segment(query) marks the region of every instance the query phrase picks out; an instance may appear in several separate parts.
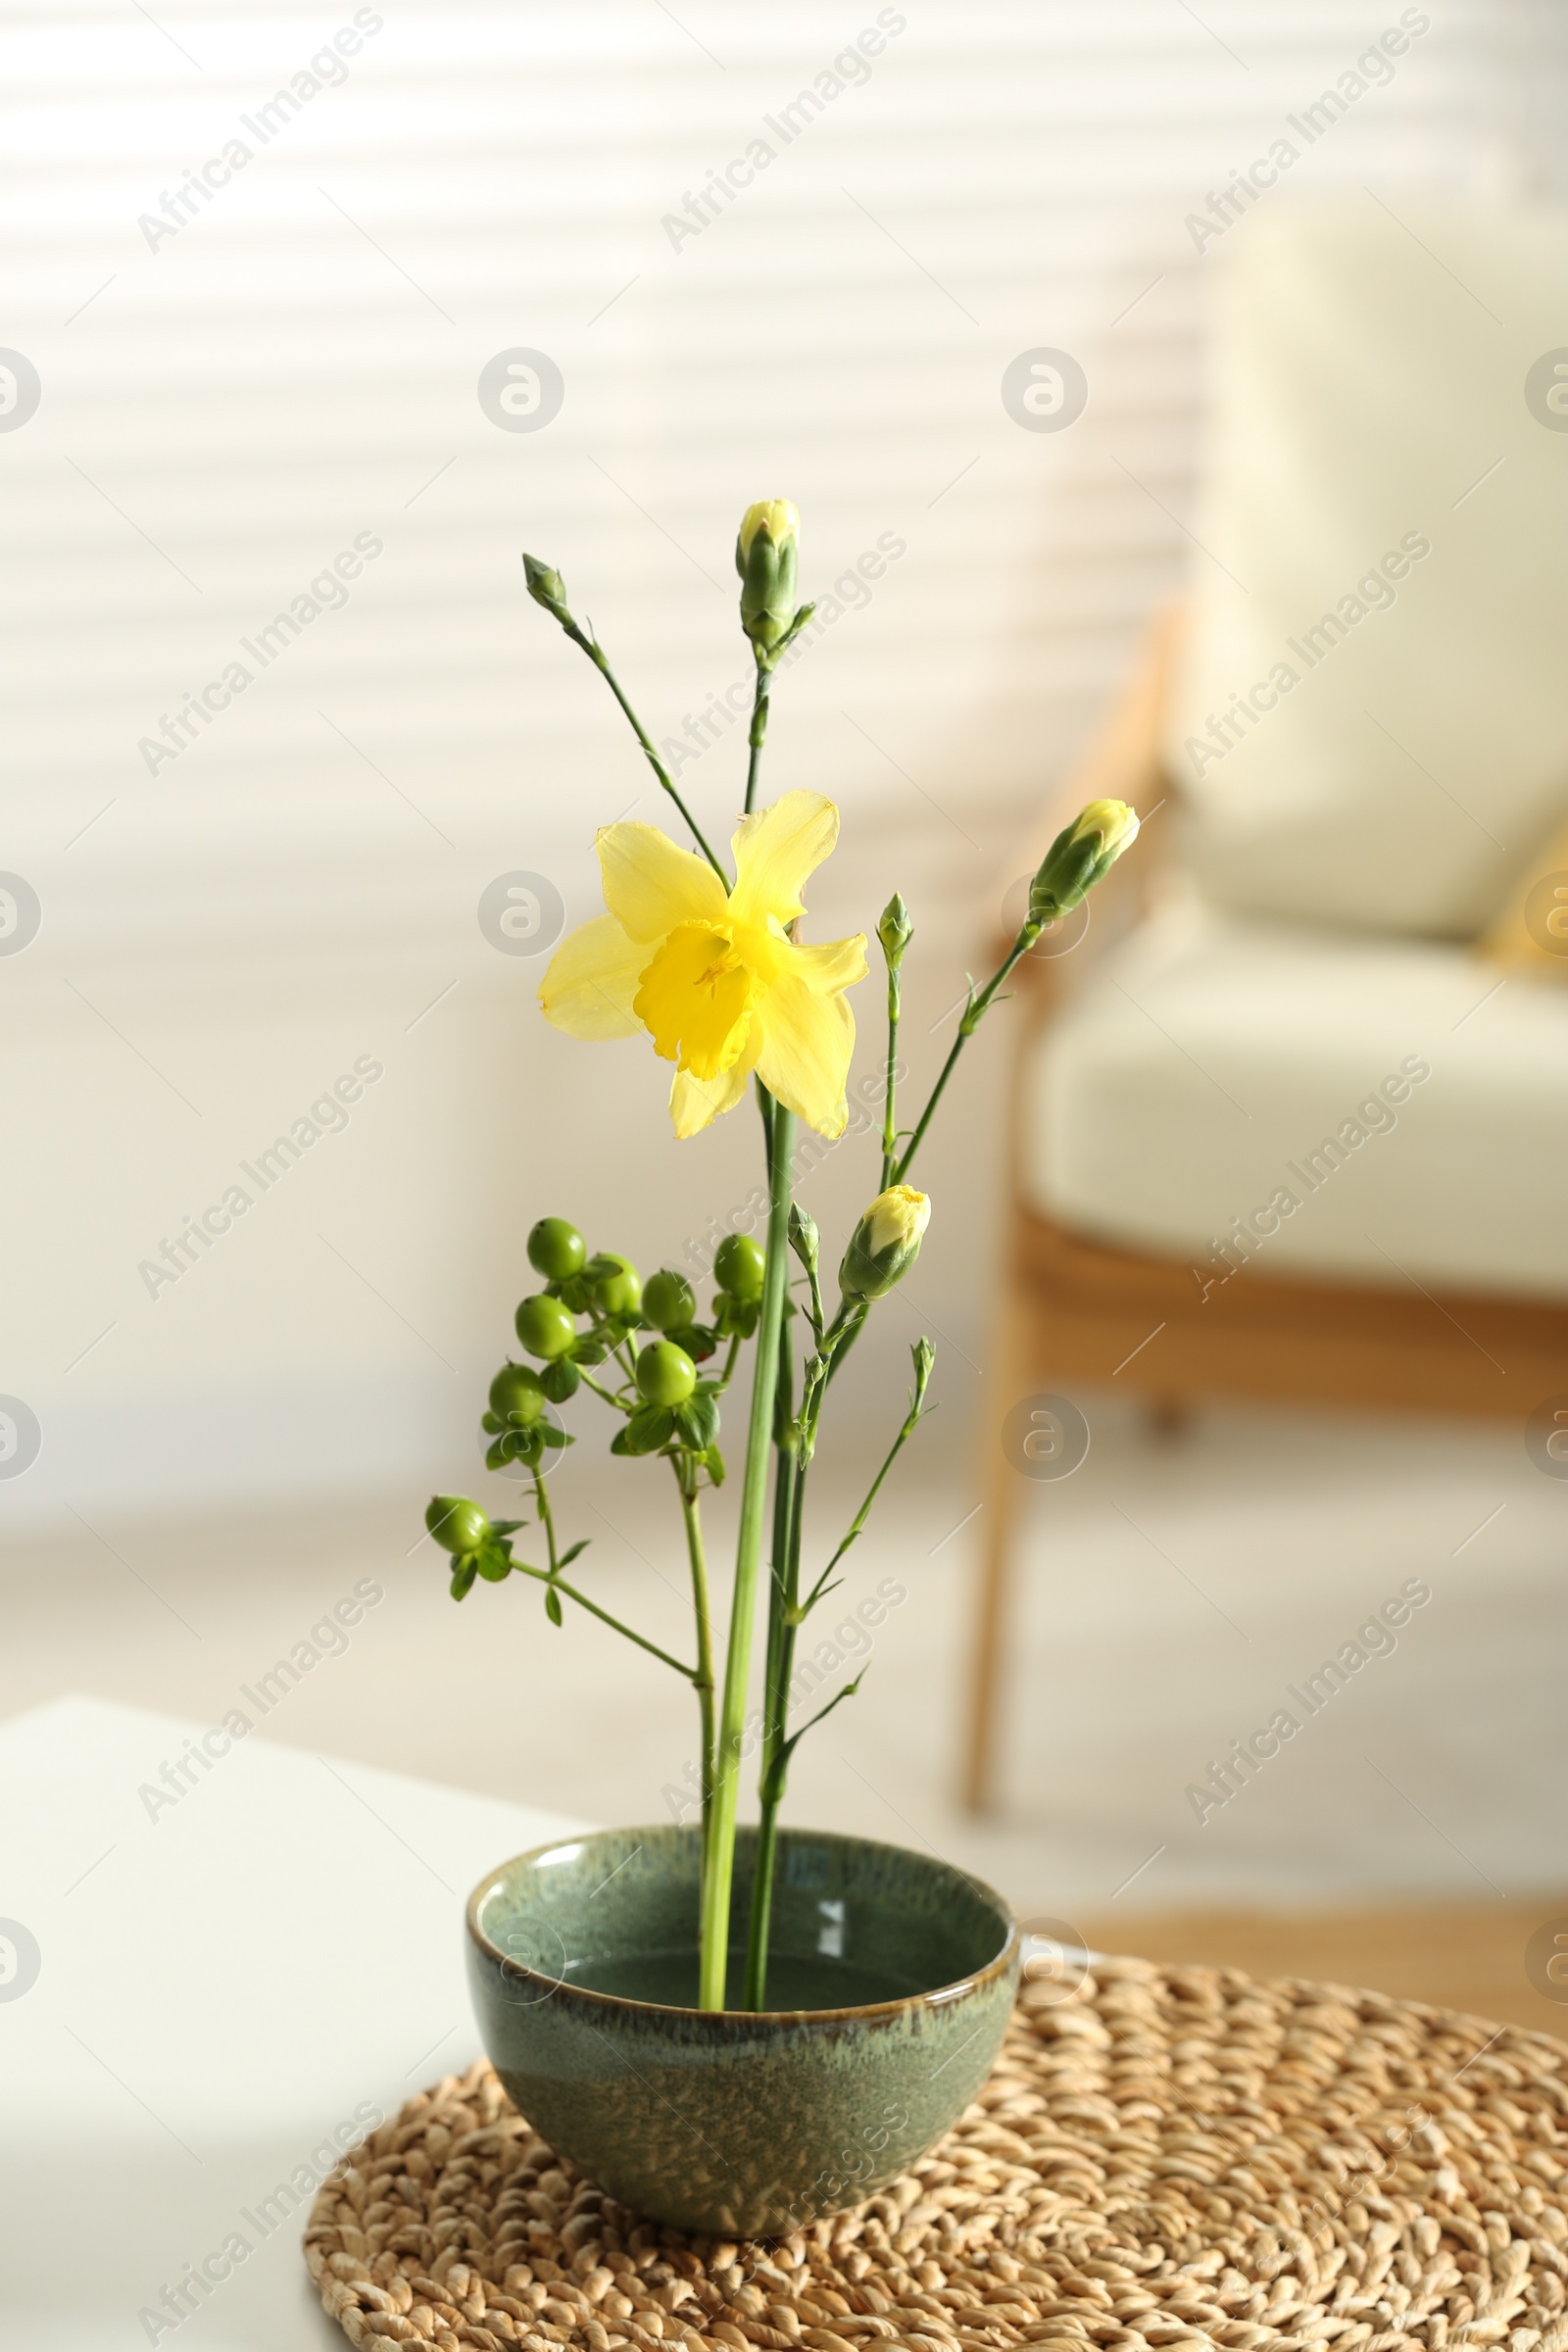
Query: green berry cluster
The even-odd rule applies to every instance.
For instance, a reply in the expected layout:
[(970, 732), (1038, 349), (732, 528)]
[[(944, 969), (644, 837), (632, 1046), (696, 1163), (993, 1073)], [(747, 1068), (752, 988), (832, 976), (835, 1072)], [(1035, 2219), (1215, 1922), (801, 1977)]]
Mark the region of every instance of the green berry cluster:
[[(684, 1481), (720, 1485), (726, 1472), (718, 1446), (720, 1398), (739, 1344), (756, 1330), (762, 1291), (763, 1251), (747, 1236), (729, 1236), (714, 1260), (716, 1288), (709, 1320), (701, 1322), (693, 1284), (679, 1271), (663, 1267), (644, 1283), (633, 1261), (617, 1251), (589, 1252), (582, 1233), (566, 1218), (548, 1216), (537, 1221), (527, 1237), (527, 1257), (544, 1286), (520, 1299), (514, 1318), (517, 1340), (531, 1362), (506, 1361), (492, 1379), (482, 1425), (489, 1440), (486, 1466), (498, 1472), (515, 1461), (539, 1477), (549, 1451), (574, 1443), (546, 1408), (565, 1404), (586, 1381), (622, 1417), (610, 1450), (624, 1457), (660, 1452), (674, 1458)], [(426, 1513), (427, 1530), (453, 1558), (452, 1593), (461, 1599), (478, 1577), (499, 1583), (512, 1569), (510, 1537), (526, 1521), (491, 1521), (478, 1504), (463, 1497), (437, 1496)], [(727, 1342), (730, 1354), (719, 1379), (698, 1371)], [(545, 1597), (554, 1618), (561, 1604), (553, 1587)]]
[(700, 1377), (698, 1367), (714, 1355), (721, 1342), (748, 1338), (755, 1329), (761, 1295), (763, 1252), (748, 1237), (728, 1236), (715, 1258), (716, 1291), (710, 1322), (699, 1321), (696, 1292), (684, 1274), (664, 1267), (643, 1282), (632, 1260), (613, 1250), (589, 1254), (581, 1232), (564, 1217), (546, 1217), (534, 1224), (527, 1241), (528, 1257), (546, 1286), (518, 1302), (514, 1324), (520, 1344), (545, 1369), (508, 1363), (496, 1377), (484, 1425), (496, 1439), (486, 1459), (493, 1468), (515, 1458), (532, 1467), (561, 1436), (543, 1416), (545, 1402), (564, 1403), (579, 1388), (583, 1373), (612, 1363), (630, 1376), (611, 1397), (627, 1415), (611, 1447), (622, 1456), (680, 1449), (696, 1456), (717, 1484), (724, 1474), (717, 1448), (719, 1381)]

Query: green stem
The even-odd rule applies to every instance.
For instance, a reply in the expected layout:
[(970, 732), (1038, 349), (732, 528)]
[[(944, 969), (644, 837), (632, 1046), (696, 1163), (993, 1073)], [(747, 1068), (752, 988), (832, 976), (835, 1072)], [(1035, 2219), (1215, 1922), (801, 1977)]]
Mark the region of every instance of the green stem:
[(856, 1516), (818, 1579), (800, 1613), (803, 1618), (822, 1595), (828, 1579), (865, 1526), (878, 1494), (900, 1452), (923, 1415), (924, 1405), (917, 1396), (893, 1443)]
[(762, 1298), (759, 1320), (747, 1454), (743, 1481), (732, 1611), (718, 1735), (714, 1788), (703, 1878), (699, 2006), (720, 2010), (724, 2005), (736, 1820), (757, 1584), (760, 1562), (769, 1456), (772, 1450), (774, 1395), (789, 1257), (788, 1231), (794, 1115), (775, 1100), (770, 1113), (769, 1214)]
[(770, 669), (759, 659), (757, 667), (753, 713), (748, 738), (750, 754), (744, 809), (748, 815), (753, 812), (762, 746), (765, 740), (769, 705)]
[(742, 2006), (755, 2013), (764, 2007), (775, 1869), (778, 1816), (784, 1793), (789, 1752), (787, 1718), (797, 1629), (800, 1545), (807, 1458), (798, 1446), (778, 1456), (778, 1482), (788, 1498), (781, 1514), (785, 1532), (782, 1553), (775, 1556), (764, 1718), (763, 1761), (760, 1784), (760, 1812)]
[(553, 1587), (560, 1593), (573, 1600), (612, 1629), (670, 1667), (695, 1686), (699, 1670), (677, 1659), (601, 1607), (553, 1572), (539, 1569), (514, 1557), (512, 1564), (514, 1571)]
[(558, 1575), (558, 1549), (553, 1516), (544, 1481), (542, 1466), (536, 1464), (533, 1471), (533, 1480), (540, 1522), (546, 1532), (551, 1578)]
[(566, 636), (579, 646), (599, 669), (632, 727), (640, 745), (662, 787), (674, 802), (701, 852), (728, 890), (729, 880), (724, 868), (710, 847), (620, 686), (601, 646), (574, 622), (563, 622)]
[(887, 974), (888, 1040), (887, 1044), (881, 1182), (880, 1189), (884, 1191), (891, 1185), (897, 1156), (896, 1097), (897, 1041), (901, 1010), (901, 982), (897, 965), (890, 962)]
[(971, 992), (957, 1034), (905, 1152), (890, 1180), (903, 1183), (968, 1037), (973, 1034), (998, 992), (1022, 956), (1037, 943), (1043, 924), (1030, 920), (1022, 926), (1007, 956), (978, 994)]
[(788, 1484), (788, 1507), (775, 1514), (775, 1530), (782, 1526), (784, 1543), (776, 1547), (764, 1713), (763, 1762), (760, 1783), (760, 1823), (747, 1951), (744, 2006), (755, 2011), (764, 2004), (775, 1865), (777, 1821), (786, 1787), (789, 1759), (794, 1745), (787, 1729), (797, 1632), (804, 1615), (799, 1593), (806, 1485), (831, 1366), (839, 1347), (858, 1327), (843, 1307), (824, 1334), (814, 1270), (810, 1268), (817, 1354), (805, 1379), (800, 1416), (792, 1427), (789, 1449), (779, 1451), (779, 1479)]
[(695, 1679), (700, 1702), (702, 1752), (702, 1813), (704, 1840), (706, 1844), (715, 1764), (715, 1684), (712, 1638), (707, 1569), (695, 1467), (689, 1455), (673, 1461), (679, 1487), (687, 1539), (698, 1647), (698, 1672)]

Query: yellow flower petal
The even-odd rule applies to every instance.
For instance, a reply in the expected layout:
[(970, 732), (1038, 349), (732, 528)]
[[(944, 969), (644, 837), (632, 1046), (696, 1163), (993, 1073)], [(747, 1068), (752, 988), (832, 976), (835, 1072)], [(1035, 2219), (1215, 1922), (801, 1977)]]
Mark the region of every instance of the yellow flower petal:
[(847, 1123), (846, 1082), (855, 1043), (855, 1018), (843, 994), (819, 995), (793, 967), (782, 971), (767, 994), (761, 1013), (762, 1043), (758, 1065), (762, 1082), (788, 1108), (822, 1135), (836, 1139)]
[(770, 915), (785, 925), (804, 911), (803, 887), (809, 874), (832, 853), (839, 832), (839, 812), (832, 801), (817, 793), (795, 789), (765, 808), (742, 819), (731, 839), (738, 878), (729, 903), (736, 921), (762, 927)]
[(601, 829), (596, 837), (606, 906), (635, 941), (658, 942), (682, 922), (722, 922), (727, 906), (725, 887), (704, 858), (681, 850), (655, 826), (640, 822), (624, 822)]
[(579, 1039), (599, 1041), (635, 1034), (642, 1026), (633, 1009), (633, 1000), (650, 954), (648, 947), (631, 939), (612, 916), (605, 915), (590, 920), (570, 933), (554, 955), (537, 995), (546, 1017), (557, 1027)]
[(756, 1062), (760, 1032), (755, 1022), (746, 1050), (734, 1067), (717, 1078), (705, 1080), (678, 1069), (672, 1081), (669, 1102), (672, 1123), (677, 1140), (686, 1140), (701, 1131), (715, 1117), (735, 1107), (745, 1094), (751, 1071)]
[(864, 977), (867, 970), (865, 934), (858, 934), (836, 942), (802, 946), (784, 943), (780, 953), (813, 991), (824, 994), (844, 989)]
[(740, 1057), (750, 1033), (757, 982), (733, 950), (728, 937), (705, 924), (682, 924), (658, 946), (643, 977), (632, 1007), (653, 1038), (656, 1052), (701, 1079), (712, 1080), (729, 1070)]

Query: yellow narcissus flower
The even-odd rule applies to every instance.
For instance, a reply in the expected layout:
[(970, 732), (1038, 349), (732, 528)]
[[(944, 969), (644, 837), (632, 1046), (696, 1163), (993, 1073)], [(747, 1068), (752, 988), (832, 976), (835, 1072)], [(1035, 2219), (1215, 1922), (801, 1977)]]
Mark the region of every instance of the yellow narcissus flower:
[(834, 849), (840, 818), (832, 801), (799, 789), (742, 820), (732, 838), (737, 880), (731, 892), (710, 865), (647, 823), (621, 822), (599, 831), (596, 842), (608, 913), (571, 932), (552, 959), (538, 996), (550, 1022), (579, 1039), (612, 1039), (646, 1030), (661, 1057), (676, 1062), (669, 1106), (676, 1136), (689, 1138), (739, 1102), (754, 1069), (775, 1098), (822, 1135), (836, 1138), (846, 1125), (845, 1086), (855, 1039), (854, 1018), (843, 992), (866, 973), (864, 934), (819, 946), (796, 945), (786, 929), (804, 910), (801, 893), (808, 876)]

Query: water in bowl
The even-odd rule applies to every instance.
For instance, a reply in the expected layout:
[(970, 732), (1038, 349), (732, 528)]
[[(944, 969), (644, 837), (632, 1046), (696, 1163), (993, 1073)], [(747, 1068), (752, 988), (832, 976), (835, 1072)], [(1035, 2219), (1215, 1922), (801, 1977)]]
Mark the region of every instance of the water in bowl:
[[(804, 1956), (775, 1952), (769, 1958), (764, 2005), (770, 2011), (814, 2011), (859, 2007), (903, 1998), (929, 1988), (910, 1974), (858, 1965), (851, 1959), (817, 1954)], [(694, 1949), (683, 1948), (623, 1955), (596, 1956), (571, 1962), (564, 1972), (566, 1983), (620, 1998), (694, 2010), (698, 2008), (698, 1956)], [(725, 2006), (741, 2009), (745, 1951), (737, 1948), (730, 1955)]]

